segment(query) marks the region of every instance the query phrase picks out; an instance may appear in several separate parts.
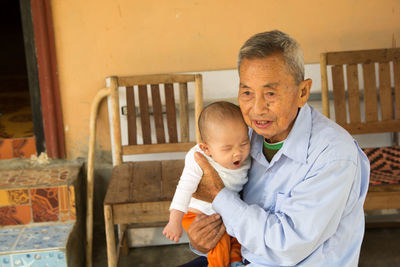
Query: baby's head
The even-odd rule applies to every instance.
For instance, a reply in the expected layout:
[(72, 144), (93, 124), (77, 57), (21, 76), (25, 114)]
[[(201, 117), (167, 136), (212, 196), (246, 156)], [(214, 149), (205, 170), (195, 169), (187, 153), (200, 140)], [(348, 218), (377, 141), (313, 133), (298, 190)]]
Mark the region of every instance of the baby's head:
[(200, 134), (203, 142), (199, 144), (200, 148), (204, 151), (205, 154), (213, 158), (217, 163), (226, 168), (231, 169), (236, 169), (240, 167), (249, 154), (250, 146), (248, 135), (248, 129), (243, 118), (239, 107), (229, 102), (222, 101), (213, 103), (204, 108), (199, 117), (199, 122), (198, 120)]

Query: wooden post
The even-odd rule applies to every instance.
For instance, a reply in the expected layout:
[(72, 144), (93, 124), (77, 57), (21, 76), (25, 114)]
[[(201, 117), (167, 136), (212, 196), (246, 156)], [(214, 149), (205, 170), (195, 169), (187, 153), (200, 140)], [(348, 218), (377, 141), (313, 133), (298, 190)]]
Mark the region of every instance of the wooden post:
[(118, 81), (118, 77), (110, 77), (111, 99), (111, 109), (112, 119), (113, 139), (115, 148), (114, 149), (114, 154), (113, 156), (115, 165), (120, 165), (122, 162), (121, 139), (120, 118), (119, 111), (120, 113), (119, 102)]
[[(128, 235), (127, 231), (128, 229), (128, 225), (126, 224), (120, 224), (118, 228), (118, 238), (119, 240), (118, 249), (120, 249), (121, 253), (122, 256), (126, 256), (129, 254), (128, 239), (127, 235)], [(119, 253), (116, 254), (119, 255)]]
[(104, 205), (105, 228), (106, 235), (107, 253), (108, 263), (108, 267), (116, 267), (117, 265), (117, 257), (115, 241), (114, 225), (113, 220), (112, 213), (112, 209), (110, 205)]
[(101, 102), (106, 96), (110, 95), (110, 88), (106, 88), (99, 91), (92, 102), (90, 116), (90, 123), (89, 130), (90, 134), (89, 139), (88, 165), (87, 172), (87, 199), (86, 222), (86, 267), (92, 267), (93, 226), (93, 201), (94, 179), (94, 159), (95, 153), (96, 133), (96, 129), (98, 109)]
[(201, 142), (201, 138), (200, 133), (198, 127), (198, 119), (203, 108), (203, 99), (202, 82), (202, 78), (201, 74), (196, 74), (195, 77), (195, 115), (196, 135), (196, 142), (199, 143)]
[(320, 58), (321, 82), (321, 91), (322, 103), (323, 113), (326, 117), (330, 118), (329, 101), (328, 81), (327, 78), (327, 66), (326, 55), (325, 53), (321, 53)]

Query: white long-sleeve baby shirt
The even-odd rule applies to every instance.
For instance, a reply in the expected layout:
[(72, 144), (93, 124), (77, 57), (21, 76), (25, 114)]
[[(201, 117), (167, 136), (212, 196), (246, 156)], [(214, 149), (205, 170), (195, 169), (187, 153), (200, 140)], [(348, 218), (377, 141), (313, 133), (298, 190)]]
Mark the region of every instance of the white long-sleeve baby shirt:
[(216, 213), (212, 208), (211, 203), (192, 198), (192, 194), (195, 192), (203, 174), (203, 171), (194, 159), (194, 153), (199, 152), (203, 154), (218, 173), (224, 183), (225, 187), (232, 191), (239, 192), (242, 190), (243, 186), (248, 180), (247, 174), (251, 164), (250, 157), (245, 160), (240, 168), (233, 170), (225, 168), (217, 163), (212, 158), (205, 155), (198, 145), (196, 145), (186, 154), (185, 161), (185, 166), (181, 176), (173, 199), (169, 210), (174, 209), (187, 213), (188, 207), (199, 210), (205, 214), (210, 215)]

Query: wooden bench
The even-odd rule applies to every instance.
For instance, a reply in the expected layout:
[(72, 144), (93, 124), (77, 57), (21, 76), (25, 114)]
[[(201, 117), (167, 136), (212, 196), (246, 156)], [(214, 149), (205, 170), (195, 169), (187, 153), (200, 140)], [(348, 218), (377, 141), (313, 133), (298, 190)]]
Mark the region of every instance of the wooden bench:
[[(328, 72), (331, 71), (335, 121), (353, 135), (358, 134), (383, 133), (393, 133), (394, 146), (398, 141), (397, 131), (400, 131), (400, 48), (384, 49), (354, 51), (330, 52), (321, 54), (322, 102), (324, 115), (330, 118), (330, 109), (328, 85)], [(370, 185), (364, 206), (364, 210), (395, 209), (400, 209), (400, 174), (398, 169), (400, 156), (398, 145), (387, 148), (368, 148), (364, 149), (370, 160), (371, 166)], [(391, 79), (394, 79), (394, 87), (391, 86)], [(384, 173), (387, 180), (381, 178)], [(379, 157), (380, 164), (375, 164)], [(363, 82), (363, 88), (360, 87), (361, 81)], [(380, 83), (377, 88), (377, 79)]]

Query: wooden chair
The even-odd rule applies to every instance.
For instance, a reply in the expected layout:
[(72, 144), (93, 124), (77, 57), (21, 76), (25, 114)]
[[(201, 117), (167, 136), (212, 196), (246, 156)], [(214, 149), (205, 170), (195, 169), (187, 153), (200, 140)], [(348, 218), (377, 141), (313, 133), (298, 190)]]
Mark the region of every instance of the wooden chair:
[[(165, 75), (154, 75), (119, 77), (108, 77), (109, 87), (103, 90), (109, 90), (99, 94), (110, 96), (110, 105), (113, 151), (113, 162), (114, 166), (104, 202), (104, 210), (107, 246), (108, 266), (117, 266), (120, 251), (126, 251), (127, 245), (125, 231), (131, 227), (140, 227), (165, 225), (169, 217), (169, 206), (184, 165), (184, 160), (170, 160), (168, 154), (168, 160), (159, 160), (126, 162), (126, 156), (151, 153), (186, 152), (201, 139), (197, 127), (197, 120), (203, 106), (202, 95), (202, 77), (198, 74), (167, 74)], [(196, 141), (190, 141), (189, 118), (188, 83), (194, 83), (194, 96), (195, 100), (194, 109)], [(92, 222), (92, 209), (91, 205), (93, 193), (93, 173), (88, 181), (88, 219)], [(121, 112), (127, 113), (126, 145), (122, 139)], [(87, 237), (89, 250), (87, 254), (91, 259), (91, 251), (92, 233), (88, 233)], [(115, 248), (116, 240), (114, 232), (114, 225), (118, 225), (118, 244)], [(123, 94), (126, 101), (126, 107), (120, 107), (120, 101)], [(92, 113), (97, 113), (98, 104), (93, 104)], [(178, 110), (175, 100), (175, 91), (179, 98)], [(88, 171), (93, 172), (93, 166), (88, 163)], [(149, 96), (147, 92), (151, 92), (151, 104), (149, 104)], [(88, 228), (91, 232), (92, 225), (88, 224)], [(93, 161), (93, 154), (90, 158), (89, 162)], [(90, 128), (95, 128), (95, 123)], [(91, 265), (90, 258), (87, 262)]]
[[(388, 133), (400, 132), (400, 48), (386, 49), (321, 53), (322, 98), (323, 114), (330, 118), (330, 111), (328, 85), (328, 70), (332, 73), (333, 96), (333, 103), (336, 122), (344, 128), (351, 134)], [(395, 165), (400, 166), (400, 146), (394, 146), (387, 148), (376, 148), (364, 149), (370, 160), (371, 166), (370, 184), (364, 206), (365, 210), (400, 209), (400, 170), (396, 169)], [(363, 89), (360, 85), (359, 73), (362, 74)], [(394, 79), (394, 89), (391, 85), (391, 74)], [(381, 160), (381, 164), (375, 164), (377, 159)], [(377, 89), (377, 78), (380, 83)]]

